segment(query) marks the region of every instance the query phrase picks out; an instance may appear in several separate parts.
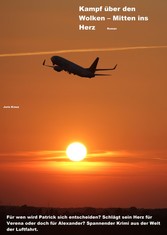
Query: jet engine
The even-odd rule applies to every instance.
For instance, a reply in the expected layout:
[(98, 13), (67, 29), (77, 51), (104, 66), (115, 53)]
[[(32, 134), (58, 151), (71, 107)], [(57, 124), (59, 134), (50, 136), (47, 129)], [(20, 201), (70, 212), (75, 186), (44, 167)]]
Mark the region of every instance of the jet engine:
[(54, 70), (58, 72), (62, 71), (62, 68), (58, 66), (54, 66)]

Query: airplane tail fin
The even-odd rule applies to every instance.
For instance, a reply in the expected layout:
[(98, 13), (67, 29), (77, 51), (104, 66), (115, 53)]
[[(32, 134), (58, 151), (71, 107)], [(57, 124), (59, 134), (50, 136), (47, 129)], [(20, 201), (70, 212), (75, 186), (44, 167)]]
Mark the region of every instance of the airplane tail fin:
[(95, 73), (96, 69), (99, 59), (99, 58), (98, 56), (89, 68), (89, 70), (93, 73)]

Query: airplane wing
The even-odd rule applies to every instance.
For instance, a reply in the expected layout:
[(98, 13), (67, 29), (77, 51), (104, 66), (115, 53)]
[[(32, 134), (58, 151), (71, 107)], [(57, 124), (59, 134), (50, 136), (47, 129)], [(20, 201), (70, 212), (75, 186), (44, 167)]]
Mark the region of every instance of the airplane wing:
[(54, 66), (47, 65), (45, 64), (46, 60), (43, 61), (43, 66), (54, 68)]
[(102, 71), (111, 70), (115, 70), (117, 66), (117, 63), (113, 68), (103, 69), (96, 69), (96, 71)]

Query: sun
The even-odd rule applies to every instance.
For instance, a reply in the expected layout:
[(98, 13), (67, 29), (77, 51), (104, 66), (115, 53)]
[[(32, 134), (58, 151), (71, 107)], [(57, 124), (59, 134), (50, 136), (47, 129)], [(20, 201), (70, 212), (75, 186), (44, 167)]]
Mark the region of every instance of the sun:
[(81, 143), (77, 142), (73, 142), (75, 143), (72, 143), (67, 147), (66, 152), (67, 155), (70, 160), (75, 161), (80, 161), (84, 159), (86, 157), (87, 151), (86, 147)]

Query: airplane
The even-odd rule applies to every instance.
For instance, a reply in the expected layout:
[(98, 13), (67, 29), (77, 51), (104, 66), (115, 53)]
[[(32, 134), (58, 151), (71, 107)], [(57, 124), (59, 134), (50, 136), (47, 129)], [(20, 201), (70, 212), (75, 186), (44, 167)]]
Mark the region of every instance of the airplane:
[(99, 74), (95, 72), (98, 71), (102, 71), (111, 70), (115, 70), (117, 66), (117, 63), (113, 68), (101, 69), (96, 69), (99, 59), (99, 57), (97, 57), (89, 68), (84, 68), (62, 57), (58, 56), (54, 56), (50, 58), (53, 65), (47, 65), (45, 64), (46, 60), (43, 61), (43, 65), (49, 67), (53, 68), (55, 71), (60, 72), (64, 70), (70, 74), (72, 73), (73, 74), (81, 77), (90, 78), (97, 76), (110, 76), (110, 74)]

